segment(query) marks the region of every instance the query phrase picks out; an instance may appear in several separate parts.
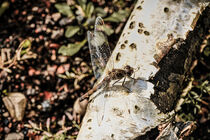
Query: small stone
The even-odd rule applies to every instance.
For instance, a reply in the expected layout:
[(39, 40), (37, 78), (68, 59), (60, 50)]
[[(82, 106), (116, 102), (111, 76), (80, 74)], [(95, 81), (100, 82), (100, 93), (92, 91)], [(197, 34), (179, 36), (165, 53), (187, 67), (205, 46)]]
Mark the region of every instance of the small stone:
[(26, 15), (27, 13), (28, 12), (24, 11), (23, 10), (22, 15)]
[(54, 61), (56, 60), (56, 51), (54, 50), (52, 50), (51, 60)]
[(41, 32), (42, 30), (40, 26), (39, 26), (35, 29), (35, 33), (37, 33), (37, 34)]
[(9, 133), (11, 131), (10, 128), (6, 127), (4, 127), (4, 131), (5, 133)]
[(31, 110), (27, 116), (27, 118), (31, 118), (37, 115), (36, 114), (36, 113), (33, 109), (32, 112)]
[(59, 61), (62, 63), (66, 62), (68, 58), (69, 57), (61, 55), (59, 56), (58, 57)]
[(15, 15), (18, 15), (19, 14), (19, 10), (17, 8), (14, 12)]
[(34, 75), (36, 70), (34, 68), (30, 68), (28, 72), (29, 77), (30, 76), (33, 76)]
[(51, 3), (55, 3), (57, 1), (55, 0), (50, 0)]
[(46, 31), (47, 33), (51, 33), (53, 31), (49, 28), (47, 28)]
[(59, 100), (65, 100), (66, 99), (68, 95), (67, 92), (64, 91), (60, 93)]
[(72, 22), (72, 19), (65, 17), (66, 18), (62, 18), (59, 22), (60, 25), (63, 26), (64, 26)]
[(76, 57), (73, 63), (76, 63), (74, 64), (79, 65), (81, 63), (82, 59), (80, 57)]
[(30, 87), (31, 88), (27, 88), (26, 94), (29, 95), (35, 95), (36, 92), (34, 88)]
[(53, 39), (57, 39), (61, 37), (62, 35), (63, 37), (64, 29), (59, 29), (61, 30), (53, 30), (52, 33), (51, 38)]
[(38, 11), (38, 7), (33, 7), (32, 10), (33, 11), (35, 12)]
[(47, 15), (45, 19), (45, 24), (49, 24), (49, 23), (53, 25), (54, 25), (54, 21), (51, 20), (51, 16), (49, 15)]
[(66, 71), (65, 70), (63, 66), (59, 66), (56, 73), (58, 74), (62, 74)]
[(0, 127), (0, 133), (4, 130), (3, 127)]
[(33, 15), (29, 15), (28, 17), (27, 15), (27, 20), (30, 21), (32, 20), (34, 16)]
[(47, 100), (46, 100), (42, 102), (42, 111), (47, 112), (45, 111), (50, 111), (51, 107), (51, 105), (49, 101)]
[(10, 129), (12, 127), (12, 123), (10, 122), (8, 126)]
[(8, 117), (10, 115), (8, 114), (10, 113), (7, 112), (3, 113), (4, 118), (5, 117)]
[(41, 110), (42, 108), (42, 106), (41, 105), (37, 105), (37, 109)]
[(46, 25), (42, 25), (41, 27), (42, 31), (46, 31), (47, 30), (47, 26)]
[(5, 140), (23, 140), (24, 139), (24, 135), (21, 133), (9, 133), (5, 138)]
[(47, 70), (50, 75), (54, 75), (55, 72), (57, 68), (57, 65), (53, 65), (53, 66), (48, 65), (47, 68)]
[(64, 70), (67, 71), (69, 70), (70, 66), (70, 64), (63, 64)]
[(60, 47), (60, 45), (56, 43), (51, 43), (50, 42), (49, 47), (52, 48), (56, 49)]
[(31, 100), (32, 103), (35, 103), (35, 99), (33, 97)]
[(59, 13), (54, 13), (53, 12), (52, 17), (55, 22), (59, 20), (61, 18), (61, 14)]
[(11, 116), (13, 118), (18, 119), (16, 120), (21, 121), (23, 118), (25, 110), (26, 104), (26, 96), (25, 98), (24, 94), (18, 92), (14, 92), (12, 93), (8, 93), (8, 96), (5, 96), (3, 99), (3, 101)]

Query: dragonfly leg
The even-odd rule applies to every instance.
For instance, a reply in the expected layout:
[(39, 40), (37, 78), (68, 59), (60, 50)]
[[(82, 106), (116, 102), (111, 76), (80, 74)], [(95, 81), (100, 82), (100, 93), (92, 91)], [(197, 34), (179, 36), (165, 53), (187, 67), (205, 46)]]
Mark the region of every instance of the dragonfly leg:
[(112, 85), (113, 86), (122, 79), (119, 79), (115, 81)]
[(125, 76), (122, 84), (122, 86), (128, 90), (130, 92), (132, 91), (127, 87), (125, 86), (125, 82), (126, 78)]
[(96, 89), (92, 89), (90, 90), (79, 98), (80, 103), (81, 102), (86, 99), (89, 98), (90, 95), (93, 94), (93, 93), (95, 90)]

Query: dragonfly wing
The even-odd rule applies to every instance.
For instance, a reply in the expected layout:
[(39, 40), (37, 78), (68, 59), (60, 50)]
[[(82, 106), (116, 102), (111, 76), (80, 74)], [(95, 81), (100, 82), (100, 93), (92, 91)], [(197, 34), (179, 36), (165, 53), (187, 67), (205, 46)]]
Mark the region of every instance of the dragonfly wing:
[(97, 17), (96, 19), (94, 32), (95, 38), (95, 42), (98, 44), (98, 48), (97, 48), (100, 53), (98, 54), (100, 54), (100, 58), (102, 58), (102, 63), (104, 63), (106, 67), (106, 65), (111, 55), (111, 52), (108, 41), (107, 36), (104, 29), (104, 22), (102, 18), (101, 17)]
[(89, 30), (87, 34), (88, 38), (88, 44), (90, 52), (92, 66), (95, 77), (97, 80), (101, 75), (102, 73), (104, 68), (101, 64), (100, 60), (100, 56), (99, 52), (98, 52), (96, 47), (93, 41), (94, 39), (94, 34), (91, 32)]
[(87, 35), (88, 37), (89, 48), (90, 52), (92, 65), (95, 77), (97, 78), (95, 79), (99, 79), (103, 72), (105, 68), (111, 54), (110, 48), (108, 42), (106, 34), (105, 34), (103, 26), (104, 26), (104, 23), (101, 17), (97, 17), (95, 24), (94, 34), (93, 32), (88, 31)]

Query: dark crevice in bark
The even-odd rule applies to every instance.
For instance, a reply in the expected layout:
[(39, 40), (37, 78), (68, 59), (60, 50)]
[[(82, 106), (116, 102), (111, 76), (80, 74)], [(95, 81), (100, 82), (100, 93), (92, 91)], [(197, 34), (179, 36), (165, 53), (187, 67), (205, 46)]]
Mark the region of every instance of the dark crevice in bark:
[(133, 140), (153, 140), (157, 138), (159, 134), (159, 132), (157, 128), (158, 127), (154, 128), (147, 132), (145, 135), (141, 136), (138, 137)]
[(167, 55), (160, 61), (158, 65), (160, 68), (159, 72), (153, 78), (152, 82), (155, 86), (155, 94), (151, 96), (152, 101), (155, 103), (160, 111), (166, 113), (174, 109), (174, 106), (179, 96), (177, 93), (178, 93), (182, 90), (183, 86), (182, 85), (185, 77), (186, 78), (189, 74), (188, 70), (189, 71), (191, 64), (195, 58), (198, 49), (202, 42), (204, 38), (208, 33), (209, 27), (210, 8), (208, 6), (200, 17), (194, 30), (190, 32), (189, 33), (186, 40), (184, 41), (180, 40), (179, 39), (175, 45), (178, 46), (177, 49), (173, 48), (171, 48)]

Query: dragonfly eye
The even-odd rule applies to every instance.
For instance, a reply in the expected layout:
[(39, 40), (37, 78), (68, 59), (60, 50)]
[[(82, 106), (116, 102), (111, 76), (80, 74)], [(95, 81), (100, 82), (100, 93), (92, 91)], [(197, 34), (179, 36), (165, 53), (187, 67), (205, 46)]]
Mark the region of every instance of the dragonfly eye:
[(127, 74), (127, 75), (131, 75), (133, 72), (133, 68), (128, 65), (127, 64), (124, 68)]

